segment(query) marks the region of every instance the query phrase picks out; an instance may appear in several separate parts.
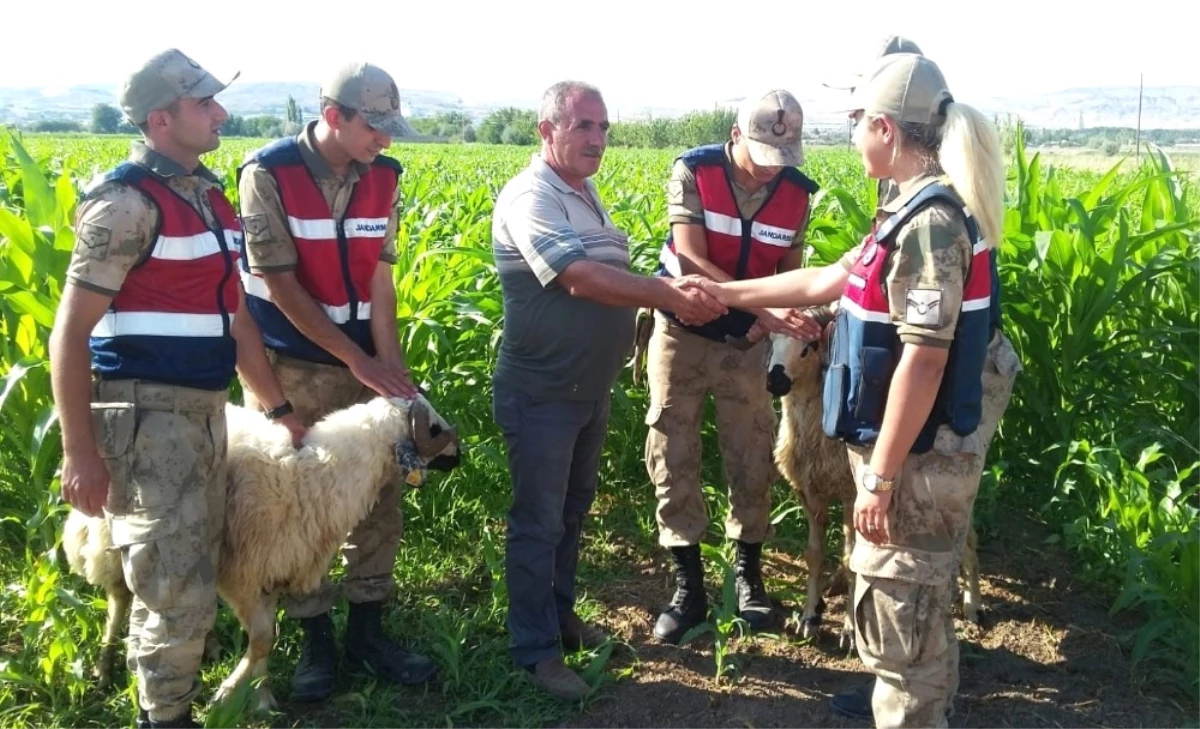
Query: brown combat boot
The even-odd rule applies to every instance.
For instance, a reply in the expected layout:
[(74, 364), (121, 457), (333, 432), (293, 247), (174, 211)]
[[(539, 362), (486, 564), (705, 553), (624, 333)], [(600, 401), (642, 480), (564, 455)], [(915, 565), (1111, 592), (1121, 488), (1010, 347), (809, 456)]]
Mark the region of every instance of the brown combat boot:
[(539, 662), (532, 672), (532, 680), (534, 685), (561, 700), (573, 702), (583, 699), (591, 690), (590, 686), (577, 674), (565, 665), (562, 657), (556, 657)]

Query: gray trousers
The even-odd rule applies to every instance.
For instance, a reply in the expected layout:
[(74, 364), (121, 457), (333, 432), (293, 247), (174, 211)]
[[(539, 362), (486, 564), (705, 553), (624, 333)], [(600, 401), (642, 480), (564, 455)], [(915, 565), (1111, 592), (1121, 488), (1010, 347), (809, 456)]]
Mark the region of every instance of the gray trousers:
[(606, 434), (611, 399), (578, 402), (538, 400), (501, 385), (494, 386), (494, 418), (505, 436), (514, 495), (507, 516), (505, 571), (509, 603), (507, 618), (511, 654), (516, 664), (527, 667), (560, 654), (560, 621), (575, 609), (575, 581), (583, 519), (592, 505), (597, 488), (599, 460)]

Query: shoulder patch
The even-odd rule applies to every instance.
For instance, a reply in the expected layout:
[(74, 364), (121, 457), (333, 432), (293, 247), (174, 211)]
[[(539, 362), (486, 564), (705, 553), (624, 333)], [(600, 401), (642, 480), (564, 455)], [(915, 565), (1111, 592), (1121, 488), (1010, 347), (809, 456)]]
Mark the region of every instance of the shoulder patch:
[(107, 255), (112, 236), (112, 232), (110, 228), (91, 223), (83, 223), (76, 234), (77, 250), (82, 256), (96, 260), (103, 260)]
[(905, 323), (910, 325), (925, 326), (938, 326), (941, 321), (941, 311), (942, 291), (938, 289), (908, 289), (906, 294)]
[(247, 216), (242, 219), (242, 226), (245, 237), (248, 242), (256, 242), (269, 233), (269, 222), (266, 213), (261, 213)]

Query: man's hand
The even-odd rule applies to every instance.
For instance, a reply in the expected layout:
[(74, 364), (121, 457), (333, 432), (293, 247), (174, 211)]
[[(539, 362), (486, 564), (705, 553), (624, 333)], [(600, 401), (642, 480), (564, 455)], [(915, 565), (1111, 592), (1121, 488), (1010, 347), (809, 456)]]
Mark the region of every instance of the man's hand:
[(418, 393), (415, 387), (411, 384), (409, 371), (404, 364), (388, 365), (375, 358), (363, 357), (350, 366), (351, 373), (362, 383), (384, 397), (394, 397), (415, 398)]
[(820, 338), (822, 331), (822, 326), (813, 315), (803, 310), (794, 308), (789, 309), (771, 308), (761, 309), (756, 325), (760, 324), (771, 332), (782, 334), (803, 341), (812, 341)]
[(679, 302), (672, 309), (681, 322), (690, 326), (701, 326), (727, 313), (727, 308), (714, 298), (706, 288), (714, 282), (706, 278), (694, 275), (689, 275), (669, 280), (671, 285), (678, 294)]
[(288, 429), (292, 436), (293, 446), (298, 449), (302, 446), (301, 442), (308, 430), (297, 414), (293, 412), (286, 415), (280, 418), (276, 421)]
[(94, 449), (77, 454), (65, 454), (61, 479), (62, 497), (76, 509), (91, 517), (99, 517), (107, 501), (110, 484), (110, 476), (105, 462)]
[(877, 545), (882, 545), (889, 541), (889, 529), (887, 515), (890, 504), (892, 492), (885, 492), (874, 494), (859, 487), (854, 506), (854, 522), (856, 530), (869, 541)]

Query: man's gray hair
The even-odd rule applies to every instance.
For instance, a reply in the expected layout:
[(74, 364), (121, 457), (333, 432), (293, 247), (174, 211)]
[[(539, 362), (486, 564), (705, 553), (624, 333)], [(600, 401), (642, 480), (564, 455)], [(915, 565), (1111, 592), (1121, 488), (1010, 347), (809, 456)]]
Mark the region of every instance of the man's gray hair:
[(603, 101), (602, 94), (598, 88), (585, 82), (568, 80), (556, 83), (547, 89), (543, 96), (539, 112), (538, 121), (548, 120), (557, 125), (561, 123), (565, 116), (565, 108), (567, 99), (576, 94), (592, 95)]

